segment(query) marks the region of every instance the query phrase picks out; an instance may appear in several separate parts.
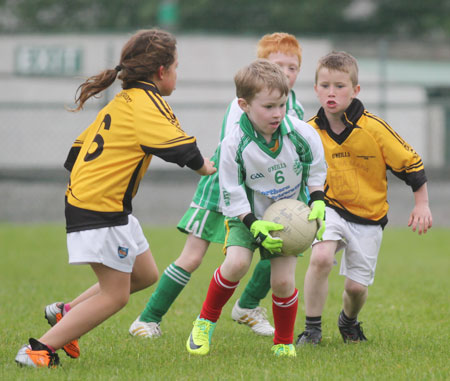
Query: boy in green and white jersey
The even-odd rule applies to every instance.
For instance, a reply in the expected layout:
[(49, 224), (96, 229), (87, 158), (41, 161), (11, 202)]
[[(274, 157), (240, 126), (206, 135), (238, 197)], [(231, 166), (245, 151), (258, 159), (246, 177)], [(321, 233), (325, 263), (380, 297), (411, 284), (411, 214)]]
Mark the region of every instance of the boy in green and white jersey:
[[(188, 235), (183, 251), (177, 259), (167, 267), (162, 276), (155, 291), (152, 295), (144, 310), (131, 326), (129, 331), (132, 335), (147, 337), (157, 337), (161, 335), (160, 324), (164, 315), (188, 282), (193, 271), (198, 268), (211, 242), (223, 244), (225, 236), (224, 219), (219, 204), (219, 181), (218, 172), (214, 175), (200, 180), (189, 208), (178, 224), (178, 229)], [(266, 58), (280, 66), (288, 79), (289, 93), (286, 105), (286, 113), (294, 118), (303, 119), (304, 113), (302, 105), (297, 101), (296, 96), (292, 88), (295, 84), (301, 63), (301, 47), (294, 36), (286, 33), (275, 33), (261, 37), (257, 47), (257, 54), (259, 58)], [(273, 335), (274, 329), (268, 321), (264, 309), (258, 307), (259, 301), (266, 296), (270, 288), (270, 260), (261, 260), (256, 267), (252, 278), (243, 294), (233, 310), (233, 318), (237, 321), (249, 325), (256, 334), (269, 336)], [(223, 120), (220, 136), (220, 142), (239, 125), (239, 121), (243, 112), (239, 106), (237, 98), (230, 103)], [(220, 155), (220, 143), (211, 159), (218, 166)]]
[[(272, 351), (275, 356), (296, 356), (293, 340), (293, 332), (298, 303), (298, 292), (295, 286), (295, 271), (297, 256), (281, 256), (282, 240), (271, 236), (269, 232), (283, 229), (282, 225), (262, 220), (265, 210), (276, 201), (283, 199), (296, 199), (307, 201), (307, 186), (311, 192), (312, 208), (309, 218), (323, 221), (325, 209), (323, 187), (326, 176), (326, 166), (322, 144), (318, 133), (307, 124), (295, 118), (285, 117), (287, 96), (289, 89), (286, 77), (279, 66), (267, 60), (258, 60), (239, 71), (235, 77), (236, 90), (239, 105), (244, 112), (237, 127), (222, 140), (219, 170), (222, 212), (226, 217), (226, 256), (222, 265), (215, 271), (200, 313), (186, 344), (189, 353), (199, 355), (209, 354), (212, 334), (223, 309), (249, 268), (255, 251), (259, 246), (261, 257), (270, 259), (271, 269), (272, 305), (275, 327)], [(320, 239), (324, 229), (323, 225), (316, 235)]]

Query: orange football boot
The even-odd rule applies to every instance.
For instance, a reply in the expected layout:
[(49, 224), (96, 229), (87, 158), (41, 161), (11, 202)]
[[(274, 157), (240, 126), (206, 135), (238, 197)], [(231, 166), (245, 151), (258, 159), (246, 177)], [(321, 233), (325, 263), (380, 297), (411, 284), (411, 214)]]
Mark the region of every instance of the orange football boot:
[(37, 368), (40, 367), (56, 368), (59, 364), (59, 358), (56, 353), (51, 351), (48, 347), (37, 340), (30, 337), (29, 341), (29, 345), (24, 345), (18, 352), (16, 356), (15, 361), (21, 366), (28, 366)]
[[(64, 302), (57, 302), (50, 305), (46, 306), (45, 311), (45, 317), (50, 325), (53, 326), (59, 322), (63, 317)], [(68, 343), (62, 348), (68, 356), (74, 359), (80, 357), (80, 350), (78, 340), (73, 340)]]

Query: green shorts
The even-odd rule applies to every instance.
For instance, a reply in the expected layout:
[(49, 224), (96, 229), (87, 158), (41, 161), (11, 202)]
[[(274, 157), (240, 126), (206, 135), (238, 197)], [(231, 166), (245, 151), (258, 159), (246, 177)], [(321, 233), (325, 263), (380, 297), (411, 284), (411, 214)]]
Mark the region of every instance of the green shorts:
[(192, 234), (197, 237), (210, 242), (223, 244), (225, 240), (225, 227), (224, 222), (225, 218), (221, 213), (196, 207), (190, 207), (181, 219), (177, 226), (180, 231), (187, 234)]
[(255, 240), (252, 234), (246, 226), (240, 221), (236, 219), (225, 219), (226, 234), (224, 246), (224, 249), (230, 246), (237, 246), (244, 247), (254, 252), (258, 248), (259, 248), (261, 259), (268, 259), (283, 256), (279, 254), (272, 254), (264, 248), (257, 245)]

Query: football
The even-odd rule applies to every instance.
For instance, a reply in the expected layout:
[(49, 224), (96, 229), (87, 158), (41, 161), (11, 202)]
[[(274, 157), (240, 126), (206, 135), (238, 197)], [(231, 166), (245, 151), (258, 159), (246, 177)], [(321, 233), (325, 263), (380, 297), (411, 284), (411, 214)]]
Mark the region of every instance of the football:
[(274, 203), (268, 207), (264, 214), (263, 219), (284, 225), (284, 229), (280, 231), (272, 231), (271, 234), (274, 237), (280, 237), (283, 241), (283, 245), (281, 254), (287, 256), (300, 254), (310, 247), (315, 237), (318, 228), (318, 224), (316, 220), (308, 220), (308, 216), (311, 210), (306, 204), (298, 200), (292, 199), (282, 199)]

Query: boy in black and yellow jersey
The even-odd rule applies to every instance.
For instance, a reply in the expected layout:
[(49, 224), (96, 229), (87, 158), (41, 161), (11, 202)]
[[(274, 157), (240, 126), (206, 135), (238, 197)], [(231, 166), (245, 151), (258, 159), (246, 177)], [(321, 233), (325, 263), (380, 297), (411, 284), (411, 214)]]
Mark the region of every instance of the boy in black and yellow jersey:
[(71, 358), (78, 358), (80, 353), (77, 339), (97, 326), (126, 305), (130, 294), (157, 282), (158, 270), (138, 220), (132, 214), (132, 200), (149, 165), (153, 155), (183, 167), (187, 166), (202, 175), (209, 175), (215, 172), (214, 163), (203, 157), (197, 147), (195, 138), (187, 135), (181, 128), (170, 106), (162, 97), (170, 95), (175, 88), (178, 62), (175, 38), (169, 33), (154, 29), (137, 32), (123, 47), (119, 65), (90, 78), (80, 86), (76, 110), (80, 110), (89, 98), (96, 95), (111, 85), (117, 77), (121, 80), (123, 89), (98, 114), (96, 119), (76, 140), (70, 151), (65, 167), (72, 172), (66, 194), (66, 223), (69, 264), (90, 264), (98, 279), (97, 283), (69, 303), (54, 303), (45, 307), (45, 316), (52, 328), (38, 340), (32, 338), (17, 352), (16, 361), (19, 365), (35, 367), (54, 367), (60, 362), (56, 350), (62, 348)]
[(357, 96), (360, 90), (357, 62), (354, 57), (344, 52), (332, 52), (319, 60), (314, 87), (321, 105), (319, 112), (309, 122), (318, 132), (323, 143), (328, 169), (325, 187), (326, 215), (326, 229), (321, 242), (314, 241), (309, 265), (305, 278), (304, 290), (305, 294), (306, 330), (298, 336), (297, 345), (318, 344), (321, 340), (321, 317), (328, 291), (328, 277), (333, 265), (335, 253), (344, 248), (339, 272), (346, 277), (343, 296), (343, 307), (338, 320), (338, 326), (344, 342), (357, 342), (366, 340), (357, 317), (367, 298), (369, 285), (373, 283), (375, 270), (382, 237), (382, 230), (387, 223), (388, 204), (386, 170), (388, 169), (413, 189), (415, 204), (407, 224), (420, 234), (425, 233), (432, 225), (432, 217), (428, 202), (427, 182), (421, 157), (383, 120), (367, 111)]

